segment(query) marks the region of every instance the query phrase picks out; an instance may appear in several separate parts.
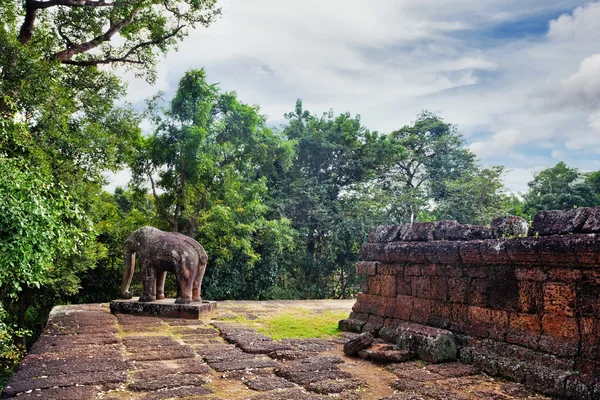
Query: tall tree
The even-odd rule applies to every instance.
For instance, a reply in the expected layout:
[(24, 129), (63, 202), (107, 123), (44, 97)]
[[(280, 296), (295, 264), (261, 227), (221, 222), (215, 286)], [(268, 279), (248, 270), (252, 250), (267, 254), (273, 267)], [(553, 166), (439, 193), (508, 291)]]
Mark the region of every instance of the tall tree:
[(587, 182), (585, 175), (576, 168), (568, 167), (564, 162), (560, 162), (553, 167), (543, 170), (535, 175), (533, 180), (528, 183), (529, 190), (524, 195), (525, 207), (527, 212), (532, 215), (538, 210), (547, 210), (594, 206), (600, 204), (594, 190), (593, 181), (593, 174)]
[(164, 226), (170, 230), (179, 231), (194, 237), (205, 246), (210, 257), (205, 286), (214, 298), (248, 298), (267, 291), (273, 281), (263, 280), (266, 287), (249, 285), (256, 277), (254, 270), (258, 268), (268, 269), (264, 261), (272, 268), (279, 268), (272, 257), (283, 254), (281, 248), (289, 245), (291, 232), (288, 221), (279, 218), (269, 221), (266, 216), (267, 179), (272, 172), (289, 164), (292, 152), (291, 144), (267, 127), (265, 117), (260, 115), (257, 108), (240, 102), (235, 93), (221, 93), (216, 86), (207, 83), (204, 70), (191, 70), (181, 79), (177, 92), (167, 108), (161, 109), (159, 99), (153, 101), (150, 108), (156, 127), (156, 132), (147, 139), (139, 158), (133, 165), (136, 183), (150, 182), (158, 213)]

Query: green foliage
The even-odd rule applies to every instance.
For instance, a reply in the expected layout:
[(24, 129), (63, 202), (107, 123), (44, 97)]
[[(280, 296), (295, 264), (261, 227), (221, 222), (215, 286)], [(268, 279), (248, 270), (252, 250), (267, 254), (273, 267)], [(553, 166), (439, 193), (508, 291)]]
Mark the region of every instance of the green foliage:
[(594, 185), (597, 179), (597, 174), (584, 175), (578, 169), (569, 167), (563, 162), (559, 162), (556, 166), (546, 169), (535, 175), (533, 180), (528, 183), (529, 191), (523, 195), (525, 206), (525, 211), (532, 215), (538, 210), (547, 210), (594, 206), (600, 204), (598, 197), (597, 186)]
[(15, 338), (21, 338), (27, 336), (28, 332), (26, 330), (18, 329), (15, 323), (10, 322), (10, 318), (0, 303), (0, 388), (4, 388), (14, 369), (18, 364), (26, 351), (24, 347), (15, 343)]

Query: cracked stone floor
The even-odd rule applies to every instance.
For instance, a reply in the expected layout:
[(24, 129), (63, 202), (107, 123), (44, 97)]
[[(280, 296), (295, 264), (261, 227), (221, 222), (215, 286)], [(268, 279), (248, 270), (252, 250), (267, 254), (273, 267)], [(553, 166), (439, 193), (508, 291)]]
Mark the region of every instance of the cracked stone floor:
[(358, 358), (345, 357), (342, 350), (343, 344), (354, 336), (346, 334), (320, 339), (291, 339), (275, 340), (231, 319), (242, 316), (247, 320), (296, 308), (318, 313), (328, 310), (349, 312), (355, 300), (314, 300), (310, 301), (235, 301), (219, 302), (217, 310), (198, 320), (166, 319), (119, 314), (114, 317), (105, 304), (63, 306), (56, 309), (45, 331), (35, 344), (2, 394), (4, 398), (35, 398), (51, 400), (124, 399), (156, 400), (173, 399), (248, 399), (255, 400), (370, 399), (393, 400), (492, 399), (497, 400), (547, 398), (535, 394), (521, 385), (479, 374), (469, 366), (458, 363), (431, 365), (418, 361), (380, 365)]

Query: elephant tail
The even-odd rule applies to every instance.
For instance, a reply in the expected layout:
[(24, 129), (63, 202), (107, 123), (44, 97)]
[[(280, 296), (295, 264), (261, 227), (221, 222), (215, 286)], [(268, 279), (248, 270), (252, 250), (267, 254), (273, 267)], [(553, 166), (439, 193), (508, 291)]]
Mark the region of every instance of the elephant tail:
[(133, 275), (134, 271), (136, 254), (137, 247), (135, 238), (137, 231), (131, 234), (128, 238), (125, 243), (124, 252), (124, 264), (122, 281), (121, 290), (121, 294), (122, 298), (127, 299), (132, 299), (132, 294), (129, 290)]

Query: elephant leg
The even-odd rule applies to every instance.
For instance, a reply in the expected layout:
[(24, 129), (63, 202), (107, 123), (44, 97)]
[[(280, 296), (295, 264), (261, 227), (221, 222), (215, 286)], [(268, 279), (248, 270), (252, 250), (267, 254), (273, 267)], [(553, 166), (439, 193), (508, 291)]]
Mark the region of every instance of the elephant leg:
[(181, 272), (178, 277), (180, 291), (178, 296), (175, 302), (177, 304), (188, 304), (192, 302), (192, 291), (196, 272), (191, 263), (186, 260), (182, 263), (181, 268)]
[(146, 265), (145, 262), (146, 260), (141, 258), (140, 261), (142, 271), (143, 279), (143, 295), (139, 299), (140, 302), (150, 302), (156, 300), (156, 277), (157, 273), (156, 268), (152, 265)]
[(196, 302), (201, 300), (201, 286), (203, 278), (206, 268), (206, 264), (200, 264), (194, 280), (192, 295), (192, 300)]
[(160, 300), (164, 299), (164, 286), (166, 278), (167, 272), (168, 271), (157, 272), (156, 287), (156, 300)]

